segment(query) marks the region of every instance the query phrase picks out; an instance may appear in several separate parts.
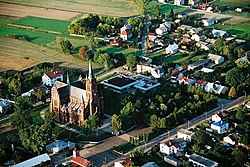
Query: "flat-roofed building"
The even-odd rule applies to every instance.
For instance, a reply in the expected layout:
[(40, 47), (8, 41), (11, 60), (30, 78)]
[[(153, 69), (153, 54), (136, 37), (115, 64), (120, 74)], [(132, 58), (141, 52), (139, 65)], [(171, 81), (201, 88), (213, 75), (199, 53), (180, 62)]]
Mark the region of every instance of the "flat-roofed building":
[(183, 129), (178, 130), (177, 133), (177, 138), (179, 138), (183, 139), (187, 141), (191, 141), (193, 137), (194, 133), (194, 132), (188, 130), (181, 128)]
[(189, 160), (189, 162), (192, 162), (194, 166), (205, 167), (218, 167), (218, 163), (209, 159), (206, 158), (197, 154), (193, 153), (194, 154), (190, 155)]

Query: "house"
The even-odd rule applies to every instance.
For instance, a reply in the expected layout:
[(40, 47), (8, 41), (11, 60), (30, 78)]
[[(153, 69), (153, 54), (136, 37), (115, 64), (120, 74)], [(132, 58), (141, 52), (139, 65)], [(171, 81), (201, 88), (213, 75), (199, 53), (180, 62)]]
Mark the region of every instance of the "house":
[(120, 33), (120, 38), (124, 39), (122, 40), (125, 41), (132, 37), (132, 33), (131, 30), (127, 29), (123, 31)]
[(192, 40), (190, 40), (190, 35), (188, 34), (184, 34), (182, 38), (182, 39), (181, 43), (188, 43)]
[(195, 166), (204, 167), (218, 167), (218, 163), (209, 159), (206, 158), (197, 154), (194, 153), (187, 158), (189, 158), (189, 162), (193, 162), (191, 163)]
[(242, 8), (236, 8), (235, 11), (241, 13), (242, 12)]
[(213, 122), (210, 127), (212, 128), (210, 129), (212, 129), (217, 132), (217, 133), (222, 134), (228, 131), (229, 127), (229, 123), (225, 121), (220, 121), (218, 122)]
[(236, 63), (239, 62), (245, 62), (250, 63), (250, 62), (247, 57), (248, 56), (243, 56), (245, 57), (242, 57), (238, 59), (235, 61)]
[(156, 38), (155, 34), (153, 33), (148, 33), (148, 35), (149, 41), (150, 41), (154, 42)]
[(180, 19), (186, 19), (187, 18), (187, 14), (185, 14), (179, 13), (178, 15), (177, 13), (177, 18)]
[(201, 35), (203, 29), (200, 27), (196, 28), (194, 28), (190, 29), (190, 33), (193, 34)]
[(210, 12), (213, 13), (213, 7), (209, 6), (206, 10), (206, 12)]
[(218, 20), (214, 17), (210, 17), (209, 19), (203, 20), (202, 21), (204, 25), (205, 26), (209, 26), (215, 24), (219, 23), (218, 22)]
[(22, 97), (26, 96), (30, 97), (31, 95), (35, 94), (35, 93), (34, 89), (32, 89), (27, 92), (21, 94), (21, 96), (24, 96)]
[(166, 49), (166, 54), (173, 54), (177, 52), (179, 48), (177, 44), (175, 43), (174, 43), (171, 45), (170, 43)]
[(180, 6), (185, 4), (185, 0), (174, 0), (174, 5), (176, 5)]
[(149, 162), (145, 164), (140, 167), (160, 167), (154, 162)]
[(160, 24), (159, 28), (158, 28), (155, 30), (156, 34), (160, 35), (164, 35), (168, 33), (169, 30), (170, 32), (171, 28), (171, 24), (173, 23), (166, 21), (168, 22), (165, 22), (161, 24)]
[(11, 106), (11, 104), (9, 100), (5, 99), (0, 99), (0, 113), (5, 113), (5, 110), (9, 109)]
[(162, 67), (162, 66), (159, 65), (159, 66), (148, 64), (137, 64), (137, 73), (149, 73), (155, 78), (160, 78), (164, 76), (164, 71)]
[(200, 9), (205, 10), (207, 5), (205, 4), (200, 4), (199, 7)]
[(213, 83), (209, 82), (205, 85), (204, 90), (209, 93), (220, 94), (224, 94), (228, 91), (228, 87)]
[(226, 35), (228, 33), (226, 31), (214, 29), (212, 31), (213, 38), (214, 36), (215, 38), (218, 37), (222, 37)]
[(188, 5), (195, 6), (201, 1), (199, 0), (188, 0)]
[(59, 80), (59, 81), (63, 81), (63, 74), (64, 74), (62, 70), (58, 69), (54, 70), (53, 70), (44, 74), (42, 77), (42, 82), (43, 84), (51, 87), (54, 86), (55, 82)]
[(186, 85), (191, 85), (195, 83), (195, 79), (191, 79), (187, 77), (188, 78), (185, 77), (181, 77), (183, 78), (179, 78), (179, 84), (184, 83)]
[(22, 162), (12, 166), (13, 167), (30, 167), (39, 166), (39, 164), (44, 163), (47, 165), (45, 166), (50, 166), (51, 162), (51, 159), (47, 153), (40, 155), (35, 157)]
[(178, 143), (170, 141), (168, 141), (164, 143), (160, 143), (160, 152), (163, 153), (168, 154), (166, 155), (175, 154), (179, 151), (180, 151), (180, 147)]
[(208, 55), (208, 59), (212, 61), (216, 64), (220, 64), (224, 62), (224, 57), (217, 55), (209, 53)]
[(188, 70), (191, 71), (189, 70), (193, 70), (203, 67), (206, 63), (207, 65), (208, 60), (206, 59), (201, 59), (199, 60), (198, 60), (193, 63), (188, 65)]
[(193, 137), (194, 133), (193, 132), (182, 128), (183, 129), (178, 130), (177, 133), (177, 138), (179, 139), (180, 138), (186, 141), (191, 141)]
[(209, 68), (203, 67), (201, 70), (201, 72), (206, 73), (210, 73), (214, 72), (214, 70)]
[(222, 111), (223, 112), (219, 112), (213, 115), (212, 116), (212, 120), (213, 122), (217, 122), (221, 121), (226, 118), (227, 114), (228, 113), (226, 113)]
[(76, 147), (73, 151), (73, 155), (71, 161), (73, 167), (94, 167), (94, 166), (93, 162), (90, 161), (86, 159), (81, 157), (80, 155), (79, 157), (79, 153), (76, 149)]
[(165, 1), (167, 0), (158, 0), (158, 2), (163, 3), (167, 2)]
[(189, 32), (193, 27), (188, 25), (182, 25), (179, 27), (177, 28), (180, 29), (185, 32)]
[(120, 29), (120, 33), (124, 31), (125, 30), (130, 30), (131, 31), (132, 30), (132, 26), (130, 25), (125, 25), (121, 28)]
[(239, 136), (235, 134), (231, 134), (223, 138), (223, 141), (226, 143), (233, 145), (237, 144), (239, 137)]
[(113, 46), (120, 46), (122, 42), (122, 39), (120, 38), (119, 38), (115, 39), (115, 40), (110, 42), (110, 45)]
[(55, 141), (47, 145), (46, 146), (46, 151), (50, 153), (51, 151), (54, 155), (55, 154), (65, 149), (72, 150), (75, 148), (75, 143), (71, 142), (70, 141), (66, 142), (62, 140), (58, 140), (56, 141)]
[(196, 80), (195, 87), (197, 88), (201, 88), (202, 90), (205, 86), (207, 82), (204, 80)]
[(193, 34), (195, 35), (192, 35), (191, 39), (197, 42), (200, 41), (204, 41), (208, 38), (204, 35), (201, 35), (201, 36), (197, 34)]
[(124, 159), (120, 159), (120, 160), (115, 162), (114, 165), (114, 167), (126, 167), (132, 165), (132, 161), (128, 158), (122, 158)]
[(178, 159), (174, 158), (170, 156), (164, 156), (164, 161), (169, 164), (173, 166), (178, 167), (181, 163), (182, 162)]

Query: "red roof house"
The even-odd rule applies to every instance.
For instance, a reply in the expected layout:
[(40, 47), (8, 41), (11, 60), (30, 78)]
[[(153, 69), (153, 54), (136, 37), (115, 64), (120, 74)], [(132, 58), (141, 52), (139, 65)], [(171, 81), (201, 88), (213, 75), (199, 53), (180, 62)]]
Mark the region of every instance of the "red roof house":
[(132, 37), (132, 32), (128, 29), (123, 30), (120, 34), (120, 37), (125, 41)]
[(45, 85), (49, 86), (53, 86), (57, 80), (63, 81), (63, 74), (64, 74), (62, 70), (58, 69), (54, 70), (53, 70), (44, 74), (42, 78), (42, 83)]

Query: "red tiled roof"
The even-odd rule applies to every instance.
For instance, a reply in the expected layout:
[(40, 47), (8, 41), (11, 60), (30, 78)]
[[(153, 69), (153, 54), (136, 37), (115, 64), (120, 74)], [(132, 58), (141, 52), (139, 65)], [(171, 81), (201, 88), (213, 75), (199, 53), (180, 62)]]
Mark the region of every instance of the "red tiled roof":
[(206, 81), (204, 80), (197, 80), (196, 83), (198, 84), (202, 84), (202, 85), (206, 83)]
[(148, 33), (148, 36), (155, 36), (155, 34), (153, 33)]
[(191, 80), (188, 78), (184, 78), (185, 83), (186, 82), (189, 82)]
[(128, 158), (124, 159), (119, 160), (119, 161), (123, 166), (127, 166), (131, 164), (131, 160)]
[(88, 160), (83, 158), (79, 156), (75, 157), (77, 158), (72, 158), (71, 163), (72, 161), (73, 165), (83, 167), (88, 167), (89, 163), (90, 165), (90, 161), (88, 161)]
[(59, 76), (63, 75), (63, 71), (59, 69), (58, 69), (51, 71), (45, 74), (48, 76), (48, 77), (52, 79), (53, 78), (55, 78)]
[(127, 35), (131, 34), (131, 31), (127, 29), (123, 31), (122, 30), (121, 35)]

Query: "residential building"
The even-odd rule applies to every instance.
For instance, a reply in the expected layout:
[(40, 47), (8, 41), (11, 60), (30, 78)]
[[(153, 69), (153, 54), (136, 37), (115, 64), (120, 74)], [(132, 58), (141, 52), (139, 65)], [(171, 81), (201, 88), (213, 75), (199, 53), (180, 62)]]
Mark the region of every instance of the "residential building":
[(179, 84), (185, 83), (183, 84), (187, 85), (191, 85), (195, 83), (196, 82), (195, 79), (193, 79), (186, 77), (188, 78), (184, 77), (180, 77), (182, 78), (179, 78)]
[(122, 42), (122, 39), (120, 38), (118, 38), (110, 42), (110, 45), (113, 46), (120, 46)]
[(69, 122), (74, 124), (81, 125), (85, 119), (89, 116), (96, 115), (102, 117), (103, 106), (103, 102), (99, 96), (96, 79), (94, 76), (91, 64), (89, 61), (89, 72), (88, 77), (85, 82), (81, 79), (75, 82), (70, 85), (62, 82), (57, 81), (51, 90), (51, 98), (50, 111), (55, 113), (56, 117), (56, 120), (60, 122), (65, 123)]
[(205, 26), (209, 26), (215, 24), (219, 23), (218, 22), (218, 20), (214, 17), (210, 17), (209, 19), (203, 20), (202, 21), (204, 25)]
[(228, 33), (226, 31), (213, 29), (212, 32), (213, 37), (216, 37), (214, 38), (218, 37), (222, 37), (226, 35)]
[(224, 94), (228, 91), (228, 87), (213, 83), (209, 82), (205, 85), (205, 86), (204, 90), (209, 93), (220, 94)]
[(164, 156), (164, 161), (169, 164), (173, 166), (178, 167), (181, 163), (182, 162), (178, 159), (174, 158), (170, 156)]
[(66, 142), (62, 140), (59, 140), (55, 141), (47, 145), (46, 146), (46, 151), (50, 153), (51, 151), (54, 155), (55, 154), (61, 151), (62, 150), (66, 149), (73, 150), (75, 147), (76, 146), (75, 143), (71, 142), (70, 141)]
[(164, 35), (168, 33), (168, 31), (172, 30), (171, 29), (171, 25), (172, 23), (167, 21), (165, 22), (161, 24), (160, 24), (159, 28), (158, 28), (155, 30), (156, 34), (160, 35)]
[(214, 72), (214, 70), (209, 68), (203, 67), (201, 70), (201, 72), (206, 73), (210, 73)]
[(199, 0), (188, 0), (188, 5), (195, 6), (201, 1)]
[(250, 62), (247, 57), (248, 56), (243, 56), (245, 57), (242, 57), (238, 59), (235, 61), (236, 63), (239, 62), (245, 62), (250, 63)]
[(193, 154), (189, 156), (189, 162), (192, 162), (194, 166), (205, 167), (218, 167), (218, 163), (209, 159), (206, 158), (197, 154), (193, 153)]
[[(166, 0), (158, 0), (158, 2), (160, 2), (160, 3), (165, 3), (166, 2)], [(168, 0), (167, 1), (168, 1)]]
[(212, 120), (213, 122), (217, 122), (221, 121), (226, 118), (227, 114), (226, 112), (222, 111), (217, 113), (213, 115), (212, 116)]
[(174, 5), (176, 5), (180, 6), (185, 4), (185, 0), (174, 0)]
[(213, 122), (210, 127), (211, 127), (211, 129), (215, 130), (217, 133), (222, 134), (228, 131), (229, 127), (229, 123), (225, 121), (221, 121), (217, 122)]
[(47, 153), (40, 155), (35, 157), (22, 162), (12, 166), (13, 167), (30, 167), (39, 166), (39, 164), (44, 163), (49, 166), (51, 163), (51, 159)]
[(11, 104), (9, 100), (5, 99), (0, 99), (0, 113), (5, 113), (5, 109), (6, 110), (10, 108), (11, 108)]
[(79, 157), (79, 153), (76, 149), (76, 147), (73, 151), (73, 156), (71, 160), (72, 166), (83, 167), (94, 167), (94, 166), (93, 162), (90, 161), (86, 159), (81, 157), (80, 155)]
[(162, 67), (162, 66), (159, 65), (159, 66), (148, 64), (138, 64), (137, 67), (137, 73), (147, 73), (151, 74), (154, 78), (160, 78), (164, 76), (164, 71)]
[(177, 52), (179, 48), (177, 44), (175, 43), (171, 45), (170, 43), (166, 49), (166, 54), (173, 54)]
[(207, 82), (204, 80), (196, 80), (195, 87), (198, 88), (204, 89), (205, 86)]
[(132, 161), (128, 158), (122, 158), (124, 159), (120, 159), (120, 160), (115, 162), (114, 165), (114, 167), (126, 167), (132, 165)]
[(216, 64), (220, 64), (224, 62), (224, 57), (217, 55), (209, 53), (208, 55), (208, 59), (212, 61)]
[(208, 61), (207, 59), (201, 59), (199, 60), (198, 60), (193, 63), (188, 65), (188, 70), (191, 71), (189, 70), (194, 70), (204, 67), (205, 63), (206, 65)]
[(172, 140), (170, 141), (170, 140), (164, 143), (160, 143), (160, 152), (168, 155), (173, 154), (177, 154), (175, 153), (180, 152), (184, 151), (184, 150), (186, 146), (186, 142), (182, 140), (176, 141), (178, 140)]
[(188, 33), (193, 27), (191, 26), (182, 24), (180, 27), (177, 28), (180, 29), (183, 31)]
[(235, 134), (231, 134), (223, 138), (223, 140), (225, 143), (229, 143), (229, 144), (233, 145), (237, 144), (239, 137), (239, 136)]
[(183, 129), (178, 130), (177, 133), (177, 138), (179, 139), (180, 138), (186, 141), (191, 141), (193, 137), (194, 133), (194, 132), (188, 130), (181, 128)]
[(148, 35), (149, 41), (150, 41), (154, 42), (156, 38), (156, 35), (153, 33), (148, 33)]
[(160, 167), (154, 162), (149, 162), (145, 164), (140, 167)]
[(125, 25), (121, 28), (120, 29), (120, 33), (124, 31), (125, 30), (132, 30), (132, 26), (130, 25)]
[(58, 69), (54, 70), (53, 70), (44, 74), (42, 77), (42, 82), (43, 84), (51, 87), (52, 86), (54, 86), (55, 82), (58, 81), (63, 81), (63, 74), (64, 74), (62, 70)]
[(182, 38), (181, 44), (182, 43), (189, 43), (191, 41), (190, 36), (189, 34), (184, 34)]
[(177, 16), (178, 19), (186, 19), (188, 15), (186, 14), (178, 13)]
[(208, 38), (204, 35), (201, 35), (195, 34), (193, 35), (192, 35), (191, 39), (197, 42), (200, 41), (204, 41)]
[(120, 36), (123, 40), (124, 41), (125, 41), (132, 37), (132, 32), (130, 30), (126, 29), (127, 30), (122, 31), (120, 35)]

